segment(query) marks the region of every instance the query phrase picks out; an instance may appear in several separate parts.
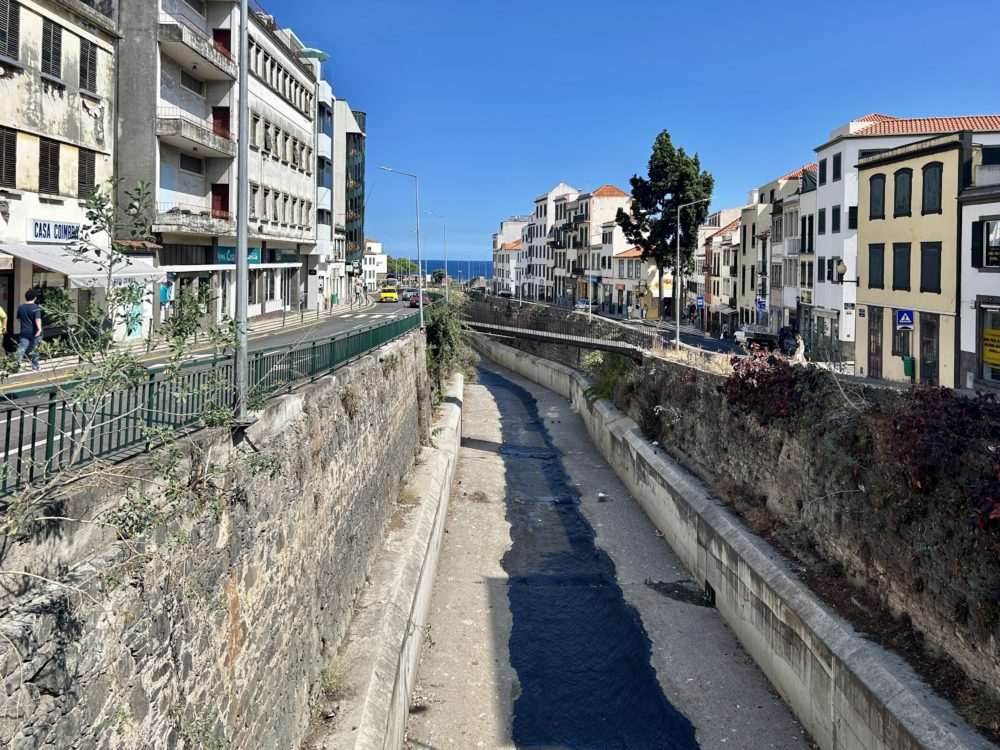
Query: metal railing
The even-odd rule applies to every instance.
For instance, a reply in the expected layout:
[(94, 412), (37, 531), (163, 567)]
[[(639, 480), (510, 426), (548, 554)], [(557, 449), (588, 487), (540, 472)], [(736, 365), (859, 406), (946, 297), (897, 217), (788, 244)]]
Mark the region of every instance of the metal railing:
[(180, 202), (156, 202), (157, 215), (159, 219), (177, 215), (192, 215), (229, 221), (233, 219), (233, 214), (228, 210), (213, 208), (209, 205)]
[(236, 58), (232, 50), (225, 47), (220, 41), (209, 35), (201, 23), (178, 11), (172, 11), (159, 13), (159, 22), (168, 24), (173, 23), (183, 26), (197, 36), (212, 46), (220, 54), (233, 63), (237, 62)]
[(179, 120), (207, 133), (231, 141), (235, 140), (229, 126), (220, 126), (211, 121), (199, 117), (179, 107), (157, 107), (157, 118), (161, 120)]
[[(6, 392), (0, 396), (0, 435), (3, 439), (5, 468), (0, 476), (0, 498), (64, 470), (81, 467), (100, 459), (122, 459), (146, 451), (155, 431), (168, 427), (183, 433), (200, 428), (204, 414), (232, 400), (234, 375), (231, 357), (214, 370), (202, 361), (186, 364), (178, 376), (168, 376), (161, 365), (149, 369), (146, 381), (111, 395), (99, 403), (80, 404), (71, 394), (77, 382)], [(418, 327), (418, 316), (410, 316), (386, 322), (365, 326), (293, 347), (274, 347), (250, 353), (250, 393), (265, 397), (301, 381), (324, 375)]]

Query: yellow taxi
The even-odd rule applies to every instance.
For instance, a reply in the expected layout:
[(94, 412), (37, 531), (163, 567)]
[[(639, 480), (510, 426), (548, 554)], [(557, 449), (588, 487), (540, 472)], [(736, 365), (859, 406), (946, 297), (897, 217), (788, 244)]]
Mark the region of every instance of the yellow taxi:
[(381, 288), (379, 295), (379, 302), (398, 302), (399, 300), (398, 292), (396, 288), (391, 286)]

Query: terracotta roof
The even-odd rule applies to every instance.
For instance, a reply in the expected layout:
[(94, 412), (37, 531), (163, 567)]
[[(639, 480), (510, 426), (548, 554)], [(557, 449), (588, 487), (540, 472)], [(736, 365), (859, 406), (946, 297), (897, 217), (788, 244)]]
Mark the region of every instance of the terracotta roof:
[(522, 248), (522, 241), (519, 240), (511, 243), (505, 243), (501, 245), (501, 250), (518, 250)]
[(811, 163), (789, 173), (779, 178), (779, 181), (786, 180), (797, 179), (802, 177), (805, 171), (814, 171), (818, 168), (816, 163)]
[(591, 192), (591, 197), (630, 197), (629, 195), (614, 185), (607, 184)]
[(736, 218), (731, 222), (717, 231), (711, 235), (706, 239), (710, 239), (717, 236), (736, 228), (740, 224), (741, 220), (740, 218)]
[(895, 118), (873, 121), (871, 125), (855, 131), (852, 135), (859, 136), (905, 134), (928, 134), (952, 132), (961, 130), (984, 131), (1000, 131), (1000, 115), (977, 115), (975, 116), (908, 118)]
[(618, 253), (613, 256), (615, 258), (634, 258), (641, 257), (642, 253), (641, 248), (637, 247), (635, 247), (622, 251)]
[(887, 115), (876, 113), (871, 113), (862, 117), (856, 118), (851, 122), (880, 122), (888, 120), (893, 120), (898, 118)]

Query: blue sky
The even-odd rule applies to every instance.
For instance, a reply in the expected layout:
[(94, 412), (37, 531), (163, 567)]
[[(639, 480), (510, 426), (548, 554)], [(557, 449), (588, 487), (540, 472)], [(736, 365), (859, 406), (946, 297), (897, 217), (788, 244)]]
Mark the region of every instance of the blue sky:
[[(337, 94), (368, 113), (367, 178), (369, 194), (366, 222), (368, 236), (383, 241), (391, 255), (413, 255), (414, 217), (412, 180), (377, 170), (380, 163), (420, 175), (422, 208), (449, 217), (449, 257), (486, 259), (490, 252), (490, 237), (504, 217), (531, 211), (533, 198), (561, 180), (585, 190), (610, 182), (628, 191), (628, 177), (644, 171), (654, 136), (665, 127), (678, 145), (697, 153), (716, 181), (716, 208), (743, 203), (747, 190), (812, 160), (812, 148), (849, 119), (875, 111), (898, 116), (981, 114), (999, 111), (996, 56), (987, 40), (1000, 15), (996, 0), (961, 0), (951, 4), (921, 0), (849, 0), (835, 4), (678, 0), (544, 2), (519, 0), (367, 0), (331, 3), (314, 0), (272, 1), (268, 6), (282, 24), (294, 27), (305, 43), (331, 53), (325, 68)], [(421, 216), (427, 258), (441, 257), (441, 221)]]

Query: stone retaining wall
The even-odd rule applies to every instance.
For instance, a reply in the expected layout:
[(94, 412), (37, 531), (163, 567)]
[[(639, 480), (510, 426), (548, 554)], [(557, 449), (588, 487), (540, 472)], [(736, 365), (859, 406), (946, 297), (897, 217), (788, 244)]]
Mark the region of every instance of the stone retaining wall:
[[(0, 745), (13, 748), (298, 748), (304, 735), (328, 665), (333, 662), (403, 480), (429, 432), (424, 338), (416, 331), (299, 390), (271, 400), (247, 436), (262, 456), (279, 458), (278, 472), (243, 461), (214, 480), (225, 486), (225, 501), (191, 508), (155, 531), (153, 540), (130, 549), (88, 523), (63, 523), (54, 533), (63, 540), (78, 534), (87, 541), (39, 548), (59, 552), (63, 583), (77, 585), (79, 592), (59, 586), (6, 599), (0, 626), (0, 672), (6, 696), (0, 711)], [(194, 438), (219, 469), (234, 461), (236, 452), (228, 433), (204, 431)], [(110, 488), (67, 503), (93, 520), (118, 502), (122, 491)], [(138, 477), (152, 471), (141, 458), (124, 465)], [(11, 551), (10, 558), (30, 559), (30, 553)]]
[(644, 438), (634, 420), (604, 400), (588, 408), (583, 392), (589, 381), (581, 374), (561, 364), (547, 361), (476, 335), (473, 343), (482, 354), (569, 399), (581, 414), (594, 441), (695, 578), (713, 591), (717, 608), (749, 652), (815, 740), (826, 750), (858, 750), (928, 748), (992, 748), (949, 705), (918, 680), (907, 664), (857, 634), (848, 623), (828, 611), (788, 569), (782, 557), (746, 529), (697, 479)]

